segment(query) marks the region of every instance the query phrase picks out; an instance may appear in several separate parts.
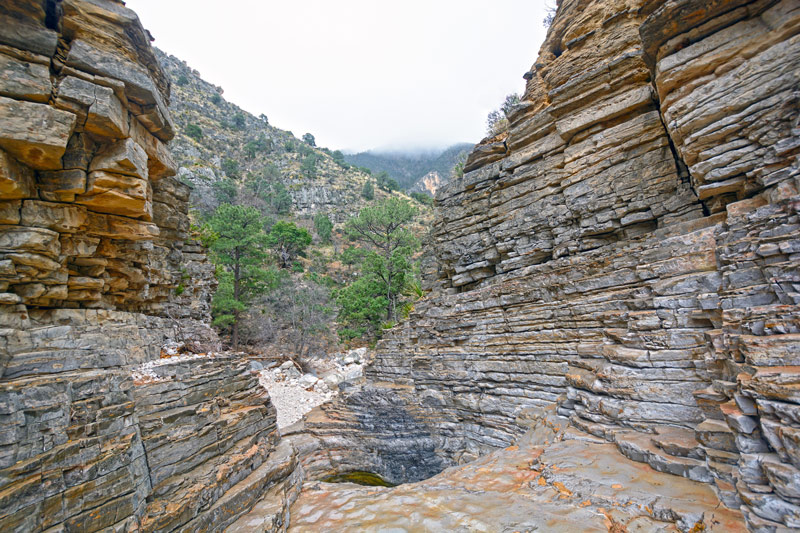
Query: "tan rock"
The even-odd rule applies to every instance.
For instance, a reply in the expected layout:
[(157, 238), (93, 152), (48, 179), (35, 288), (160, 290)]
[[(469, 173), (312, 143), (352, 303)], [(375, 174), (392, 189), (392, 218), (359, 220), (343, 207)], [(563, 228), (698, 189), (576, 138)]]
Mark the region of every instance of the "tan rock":
[(152, 192), (148, 181), (137, 177), (111, 173), (103, 171), (94, 171), (89, 176), (86, 194), (76, 196), (76, 203), (84, 205), (97, 212), (121, 215), (152, 220)]
[(52, 257), (57, 256), (60, 251), (59, 234), (50, 230), (39, 228), (29, 228), (18, 226), (12, 226), (4, 225), (0, 227), (0, 251), (6, 252), (25, 251), (41, 252)]
[(68, 141), (76, 122), (76, 116), (71, 113), (53, 108), (45, 104), (18, 101), (0, 96), (0, 147), (26, 165), (38, 170), (56, 170), (61, 168), (61, 158), (65, 151)]
[(84, 171), (88, 168), (97, 147), (95, 143), (87, 133), (77, 133), (71, 137), (64, 155), (62, 158), (63, 169), (67, 170), (71, 170), (75, 169)]
[(0, 53), (0, 94), (12, 98), (37, 102), (48, 102), (52, 89), (50, 78), (49, 65), (23, 61)]
[(177, 167), (166, 145), (160, 140), (149, 132), (142, 123), (135, 119), (130, 122), (130, 132), (131, 136), (136, 143), (143, 147), (148, 157), (148, 171), (149, 179), (154, 181), (166, 177), (174, 176), (177, 172)]
[(34, 174), (30, 169), (20, 164), (3, 150), (0, 150), (0, 198), (5, 200), (14, 199), (29, 198), (35, 196)]
[(86, 222), (86, 209), (79, 206), (60, 203), (56, 203), (31, 200), (26, 200), (23, 204), (21, 215), (21, 223), (26, 226), (32, 226), (48, 228), (61, 233), (69, 233), (78, 231)]
[(20, 211), (22, 203), (20, 200), (13, 200), (9, 201), (0, 201), (0, 224), (18, 224), (20, 221)]
[(113, 89), (96, 84), (74, 76), (68, 76), (59, 84), (56, 106), (70, 111), (84, 118), (84, 130), (101, 136), (113, 138), (122, 138), (128, 135), (128, 113), (115, 95)]
[(152, 239), (158, 236), (160, 232), (158, 227), (154, 224), (129, 218), (107, 214), (93, 213), (89, 212), (87, 215), (87, 227), (86, 231), (89, 235), (136, 241), (147, 239)]
[(151, 132), (162, 140), (167, 141), (173, 137), (175, 130), (166, 105), (149, 72), (141, 66), (129, 60), (125, 55), (116, 53), (113, 49), (104, 49), (83, 39), (77, 39), (72, 42), (66, 64), (71, 67), (104, 76), (124, 82), (130, 109)]
[(85, 170), (74, 169), (67, 170), (40, 172), (38, 176), (38, 184), (41, 190), (50, 193), (62, 193), (66, 195), (71, 195), (73, 200), (75, 194), (83, 194), (86, 190), (87, 176)]
[[(35, 14), (28, 10), (24, 12), (14, 12), (16, 7), (11, 4), (11, 12), (0, 13), (0, 42), (14, 47), (50, 57), (55, 53), (58, 40), (58, 35), (56, 31), (47, 28), (44, 23), (45, 15), (43, 7), (39, 5)], [(34, 5), (31, 1), (30, 5)]]
[(148, 160), (148, 156), (144, 149), (132, 139), (128, 138), (117, 142), (110, 145), (98, 152), (92, 160), (89, 168), (90, 172), (98, 170), (133, 176), (143, 179), (148, 179), (148, 171), (147, 166)]

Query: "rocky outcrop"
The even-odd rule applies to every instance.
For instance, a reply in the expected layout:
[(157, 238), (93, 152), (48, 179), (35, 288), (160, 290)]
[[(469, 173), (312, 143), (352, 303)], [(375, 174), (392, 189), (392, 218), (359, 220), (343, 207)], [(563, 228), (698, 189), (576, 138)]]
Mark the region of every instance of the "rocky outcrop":
[[(437, 195), (439, 215), (428, 250), (435, 256), (430, 296), (379, 344), (375, 362), (366, 373), (377, 396), (392, 383), (397, 409), (405, 412), (445, 467), (507, 445), (524, 433), (526, 413), (553, 406), (578, 429), (615, 444), (619, 452), (654, 469), (711, 484), (725, 505), (742, 511), (752, 531), (776, 531), (800, 526), (795, 487), (800, 480), (793, 436), (798, 431), (795, 354), (798, 348), (797, 259), (800, 113), (797, 103), (800, 9), (795, 1), (630, 1), (562, 0), (538, 60), (528, 74), (524, 100), (511, 114), (509, 135), (480, 144), (467, 160), (464, 178), (450, 181)], [(356, 398), (327, 407), (324, 418), (309, 418), (305, 431), (329, 442), (346, 457), (324, 463), (330, 472), (376, 454), (390, 437), (376, 433), (372, 424), (347, 424), (349, 434), (361, 430), (366, 440), (357, 452), (336, 444), (336, 421), (365, 419), (370, 408)]]
[(431, 171), (417, 180), (409, 189), (410, 194), (416, 192), (430, 195), (431, 196), (435, 196), (436, 192), (446, 183), (446, 179), (442, 177), (437, 171)]
[[(173, 137), (174, 127), (168, 111), (169, 84), (149, 45), (149, 37), (133, 12), (114, 0), (13, 1), (0, 4), (0, 429), (0, 531), (219, 531), (245, 514), (269, 490), (276, 512), (272, 525), (282, 527), (302, 471), (293, 477), (297, 455), (289, 443), (279, 444), (274, 407), (242, 354), (215, 354), (220, 342), (209, 326), (210, 298), (216, 283), (203, 246), (189, 240), (188, 204), (190, 189), (175, 178), (176, 169), (165, 143)], [(177, 342), (203, 356), (163, 358), (162, 346)]]

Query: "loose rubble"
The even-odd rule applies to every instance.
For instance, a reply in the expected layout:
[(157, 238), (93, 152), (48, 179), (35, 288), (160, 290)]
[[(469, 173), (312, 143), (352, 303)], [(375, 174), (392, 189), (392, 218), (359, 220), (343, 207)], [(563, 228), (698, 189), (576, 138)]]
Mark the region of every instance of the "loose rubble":
[(294, 361), (286, 361), (276, 368), (260, 370), (260, 383), (269, 393), (271, 399), (277, 410), (277, 421), (279, 429), (284, 429), (301, 420), (304, 415), (316, 407), (331, 400), (338, 395), (338, 387), (340, 383), (357, 381), (363, 377), (363, 370), (366, 363), (366, 348), (361, 348), (339, 355), (328, 363), (318, 363), (321, 368), (327, 369), (320, 378), (310, 373), (302, 374)]

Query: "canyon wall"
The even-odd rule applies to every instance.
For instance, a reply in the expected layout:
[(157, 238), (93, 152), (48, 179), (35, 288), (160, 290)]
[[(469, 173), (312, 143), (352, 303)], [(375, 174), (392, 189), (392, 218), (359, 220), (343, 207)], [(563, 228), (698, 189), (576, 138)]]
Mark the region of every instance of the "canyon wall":
[[(394, 467), (393, 440), (402, 435), (422, 457), (438, 456), (441, 468), (508, 444), (525, 431), (532, 413), (552, 405), (577, 428), (614, 443), (622, 454), (662, 471), (713, 484), (724, 504), (742, 510), (752, 530), (769, 531), (800, 526), (800, 409), (796, 392), (800, 371), (800, 335), (798, 281), (800, 110), (800, 4), (792, 0), (562, 0), (538, 59), (528, 74), (523, 102), (511, 114), (508, 134), (480, 143), (468, 158), (463, 178), (448, 183), (437, 193), (438, 217), (428, 249), (429, 296), (380, 343), (367, 386), (344, 393), (346, 399), (312, 414), (299, 441), (326, 449), (306, 460), (310, 473), (367, 466), (396, 482), (422, 478), (428, 459), (410, 473)], [(364, 396), (380, 398), (396, 407), (376, 421)]]
[(150, 38), (133, 12), (113, 0), (12, 0), (0, 6), (0, 531), (217, 531), (247, 511), (265, 491), (272, 490), (278, 504), (273, 525), (285, 525), (286, 496), (296, 486), (294, 449), (280, 443), (273, 406), (246, 359), (236, 354), (163, 358), (162, 346), (182, 343), (198, 354), (219, 349), (219, 341), (208, 324), (215, 274), (202, 246), (191, 240), (187, 211), (190, 189), (175, 178), (176, 169), (166, 145), (175, 132), (168, 110), (170, 86), (150, 47)]

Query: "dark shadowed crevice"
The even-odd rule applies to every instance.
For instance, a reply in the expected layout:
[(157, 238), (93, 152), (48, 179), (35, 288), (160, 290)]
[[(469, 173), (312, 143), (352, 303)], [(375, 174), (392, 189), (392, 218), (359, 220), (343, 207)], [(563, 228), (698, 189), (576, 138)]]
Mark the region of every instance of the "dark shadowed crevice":
[(63, 13), (61, 5), (61, 0), (44, 0), (45, 20), (45, 24), (48, 29), (60, 31), (59, 27)]

